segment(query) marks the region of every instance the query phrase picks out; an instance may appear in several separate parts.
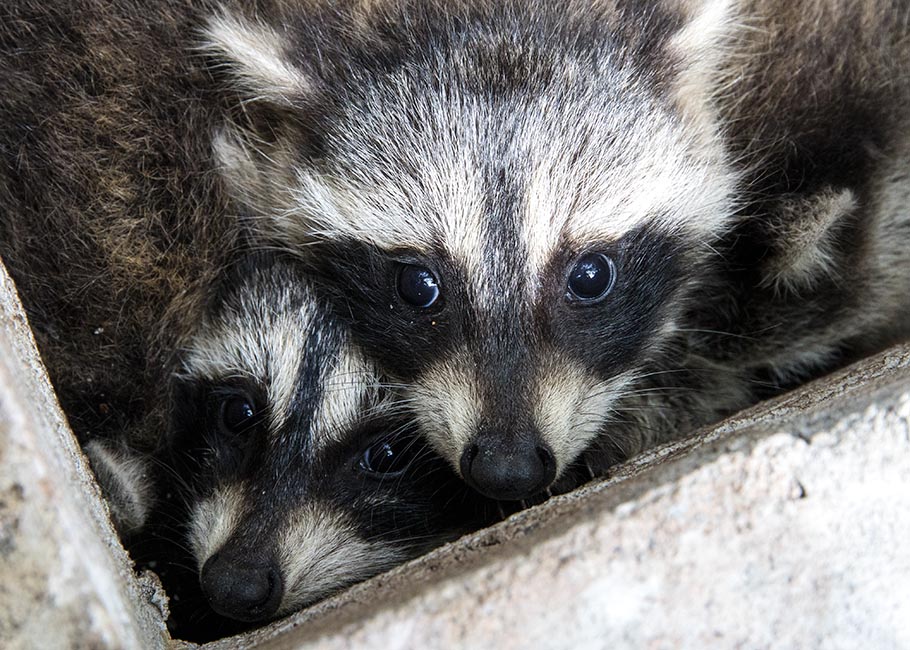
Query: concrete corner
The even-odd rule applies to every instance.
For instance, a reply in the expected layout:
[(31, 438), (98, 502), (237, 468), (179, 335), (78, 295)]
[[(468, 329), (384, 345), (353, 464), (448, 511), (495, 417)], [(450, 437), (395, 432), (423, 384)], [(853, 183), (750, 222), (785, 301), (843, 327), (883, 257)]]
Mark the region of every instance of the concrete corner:
[(138, 581), (107, 517), (107, 511), (85, 461), (57, 403), (10, 278), (0, 264), (0, 647), (5, 649), (34, 648), (151, 649), (168, 647), (169, 641), (160, 613), (149, 598), (156, 593), (153, 581)]

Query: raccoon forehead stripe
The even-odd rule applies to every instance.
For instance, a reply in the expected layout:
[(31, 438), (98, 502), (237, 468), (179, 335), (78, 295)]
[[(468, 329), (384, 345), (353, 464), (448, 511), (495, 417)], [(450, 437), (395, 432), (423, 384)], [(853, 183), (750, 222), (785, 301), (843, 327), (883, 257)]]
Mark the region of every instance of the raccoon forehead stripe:
[[(624, 150), (637, 152), (633, 159), (604, 162), (593, 152), (585, 152), (571, 165), (564, 165), (560, 157), (535, 169), (528, 186), (524, 234), (532, 274), (540, 273), (556, 251), (555, 246), (567, 240), (574, 243), (579, 250), (591, 243), (615, 241), (632, 231), (643, 226), (654, 228), (665, 234), (680, 232), (698, 240), (715, 238), (725, 231), (732, 217), (731, 202), (736, 180), (732, 173), (720, 163), (721, 153), (717, 152), (717, 160), (700, 161), (693, 156), (668, 123), (661, 125), (657, 116), (640, 133), (628, 132), (622, 136), (629, 140)], [(655, 147), (654, 141), (661, 141), (663, 146)]]
[(331, 322), (320, 316), (315, 304), (307, 300), (298, 306), (263, 296), (261, 301), (249, 300), (242, 310), (225, 315), (220, 321), (192, 340), (184, 360), (184, 375), (192, 379), (201, 378), (216, 382), (235, 377), (244, 379), (264, 388), (268, 402), (269, 428), (281, 436), (305, 435), (315, 451), (332, 442), (337, 442), (358, 418), (362, 409), (379, 390), (377, 371)]
[(312, 503), (292, 514), (279, 537), (278, 548), (278, 559), (285, 585), (285, 592), (278, 614), (287, 613), (326, 596), (342, 588), (390, 568), (407, 558), (407, 553), (389, 544), (364, 540), (348, 519), (333, 511), (328, 504)]
[(351, 425), (359, 419), (365, 406), (370, 407), (378, 407), (372, 400), (379, 392), (379, 382), (377, 373), (374, 368), (354, 346), (343, 346), (336, 361), (324, 372), (321, 382), (321, 395), (316, 406), (312, 424), (314, 451), (321, 449), (334, 442), (339, 443), (344, 442), (346, 433), (350, 431)]
[(403, 177), (392, 179), (358, 179), (355, 173), (346, 178), (331, 178), (306, 169), (297, 169), (297, 186), (293, 189), (294, 205), (289, 208), (292, 218), (285, 214), (272, 216), (269, 226), (280, 236), (291, 241), (306, 242), (321, 239), (352, 239), (371, 243), (384, 250), (408, 249), (427, 254), (435, 242), (442, 242), (451, 255), (469, 268), (477, 267), (477, 252), (483, 245), (483, 207), (482, 184), (478, 172), (470, 165), (465, 152), (452, 152), (451, 157), (438, 153), (426, 162), (419, 182)]
[(420, 220), (413, 220), (409, 211), (405, 209), (407, 199), (400, 188), (392, 187), (380, 189), (375, 187), (359, 188), (348, 179), (332, 178), (300, 167), (296, 172), (297, 185), (293, 190), (293, 204), (287, 208), (288, 214), (272, 215), (267, 225), (275, 230), (276, 234), (289, 236), (290, 241), (309, 242), (323, 238), (334, 239), (353, 239), (371, 242), (384, 249), (407, 247), (422, 250), (433, 236), (429, 227)]
[[(303, 354), (303, 336), (309, 321), (308, 314), (263, 314), (259, 317), (249, 318), (240, 315), (194, 339), (185, 358), (183, 374), (191, 378), (204, 378), (215, 381), (222, 381), (227, 378), (242, 378), (266, 387), (273, 427), (279, 427), (285, 420), (297, 388), (298, 372)], [(260, 310), (264, 311), (269, 308), (264, 304)]]

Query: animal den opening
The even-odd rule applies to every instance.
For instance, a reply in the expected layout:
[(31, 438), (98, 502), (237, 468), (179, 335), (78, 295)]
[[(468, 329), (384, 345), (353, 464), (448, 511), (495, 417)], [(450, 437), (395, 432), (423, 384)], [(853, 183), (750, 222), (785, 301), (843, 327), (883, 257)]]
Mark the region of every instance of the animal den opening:
[[(208, 648), (397, 647), (704, 647), (709, 644), (802, 647), (907, 647), (910, 643), (910, 559), (904, 545), (910, 530), (910, 348), (904, 344), (740, 414), (683, 441), (652, 450), (617, 468), (609, 477), (525, 511), (261, 629), (204, 645)], [(191, 648), (169, 636), (165, 623), (167, 600), (150, 573), (136, 575), (113, 530), (95, 484), (58, 407), (9, 276), (0, 268), (0, 581), (0, 647)]]

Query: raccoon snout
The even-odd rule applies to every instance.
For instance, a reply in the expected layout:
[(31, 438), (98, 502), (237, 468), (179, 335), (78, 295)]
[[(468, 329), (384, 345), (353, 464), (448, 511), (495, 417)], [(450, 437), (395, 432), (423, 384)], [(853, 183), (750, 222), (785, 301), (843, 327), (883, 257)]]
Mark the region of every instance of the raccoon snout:
[(517, 438), (510, 439), (500, 435), (482, 434), (463, 452), (460, 463), (462, 474), (466, 482), (473, 488), (486, 496), (501, 500), (523, 500), (531, 497), (547, 488), (555, 478), (556, 464), (550, 447), (534, 438), (528, 440)]
[(269, 619), (276, 614), (283, 596), (283, 581), (277, 565), (274, 561), (240, 556), (229, 552), (221, 551), (214, 555), (205, 562), (200, 577), (201, 587), (212, 609), (224, 616), (238, 620), (251, 622)]

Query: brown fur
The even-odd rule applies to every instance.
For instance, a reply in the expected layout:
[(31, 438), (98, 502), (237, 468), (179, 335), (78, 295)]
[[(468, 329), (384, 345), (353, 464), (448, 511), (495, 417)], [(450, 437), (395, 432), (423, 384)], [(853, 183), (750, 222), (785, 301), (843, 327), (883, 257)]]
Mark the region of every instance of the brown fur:
[(137, 445), (153, 447), (160, 427), (162, 387), (168, 359), (195, 315), (196, 291), (213, 275), (237, 243), (237, 231), (228, 215), (212, 168), (209, 138), (218, 103), (202, 61), (190, 52), (197, 17), (207, 3), (80, 0), (52, 2), (9, 1), (0, 10), (0, 154), (0, 254), (16, 282), (59, 398), (79, 438), (130, 436)]
[[(906, 245), (910, 230), (906, 211), (882, 208), (887, 196), (906, 192), (906, 178), (893, 177), (910, 139), (910, 6), (900, 1), (831, 2), (824, 0), (739, 0), (735, 4), (742, 17), (730, 31), (727, 56), (718, 72), (713, 98), (725, 126), (726, 144), (743, 172), (743, 207), (739, 224), (727, 239), (733, 268), (741, 269), (731, 286), (739, 303), (734, 318), (725, 324), (733, 332), (747, 336), (768, 332), (744, 357), (742, 344), (732, 344), (733, 354), (746, 363), (767, 362), (777, 376), (795, 378), (801, 374), (802, 352), (819, 345), (837, 350), (836, 364), (867, 353), (906, 335), (908, 280)], [(831, 368), (830, 360), (816, 368)]]

